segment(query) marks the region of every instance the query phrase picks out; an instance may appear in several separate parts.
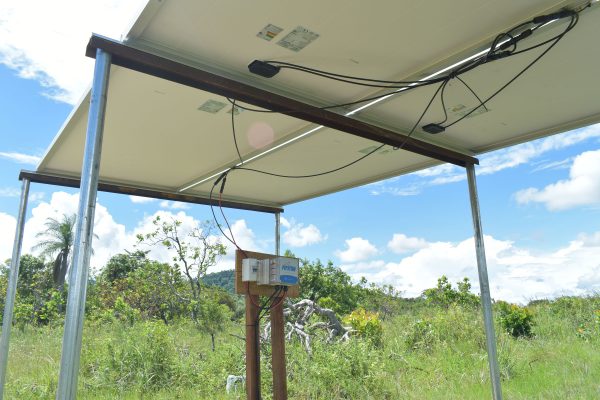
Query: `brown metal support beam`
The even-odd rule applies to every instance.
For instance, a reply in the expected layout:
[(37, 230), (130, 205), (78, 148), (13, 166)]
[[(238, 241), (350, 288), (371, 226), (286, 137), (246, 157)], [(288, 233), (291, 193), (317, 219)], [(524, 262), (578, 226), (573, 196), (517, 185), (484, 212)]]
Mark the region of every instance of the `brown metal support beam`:
[(112, 64), (220, 95), (238, 100), (245, 103), (274, 111), (307, 121), (395, 147), (401, 147), (405, 150), (441, 161), (461, 166), (479, 164), (479, 159), (411, 137), (383, 128), (379, 127), (283, 96), (189, 66), (160, 56), (125, 45), (119, 42), (96, 35), (92, 35), (86, 50), (86, 56), (94, 58), (98, 48), (112, 55)]
[[(166, 200), (197, 204), (219, 206), (219, 202), (215, 199), (211, 200), (209, 198), (170, 192), (135, 187), (108, 183), (100, 181), (98, 188), (99, 191), (119, 194), (130, 195)], [(32, 182), (46, 184), (77, 188), (81, 186), (78, 178), (27, 171), (22, 170), (19, 175), (19, 180), (28, 179)], [(223, 207), (276, 214), (284, 211), (282, 208), (265, 206), (261, 205), (232, 201), (224, 200), (220, 203)]]

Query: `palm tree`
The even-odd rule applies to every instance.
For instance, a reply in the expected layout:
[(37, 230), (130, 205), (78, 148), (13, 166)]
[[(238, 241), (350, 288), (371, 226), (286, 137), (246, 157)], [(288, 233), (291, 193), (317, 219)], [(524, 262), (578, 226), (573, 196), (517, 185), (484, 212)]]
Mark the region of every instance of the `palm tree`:
[(69, 258), (74, 239), (74, 227), (76, 219), (76, 214), (69, 215), (63, 214), (61, 221), (54, 218), (48, 218), (45, 224), (46, 230), (37, 234), (36, 237), (43, 239), (33, 249), (41, 249), (41, 256), (45, 257), (47, 256), (51, 258), (56, 255), (53, 266), (53, 278), (54, 284), (60, 291), (63, 288), (68, 268)]

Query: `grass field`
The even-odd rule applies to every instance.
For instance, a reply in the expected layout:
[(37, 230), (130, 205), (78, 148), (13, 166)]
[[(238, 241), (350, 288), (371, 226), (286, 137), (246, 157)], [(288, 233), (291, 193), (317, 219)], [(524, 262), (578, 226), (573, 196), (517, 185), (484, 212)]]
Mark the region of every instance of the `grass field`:
[[(314, 341), (313, 354), (310, 358), (296, 341), (287, 344), (288, 386), (290, 399), (485, 399), (491, 397), (484, 336), (479, 311), (454, 306), (444, 309), (423, 306), (405, 310), (385, 321), (383, 346), (378, 347), (358, 338), (348, 343), (326, 344), (318, 339)], [(243, 341), (229, 334), (243, 335), (243, 323), (231, 323), (228, 332), (217, 337), (216, 352), (211, 352), (210, 337), (199, 333), (189, 322), (166, 326), (161, 322), (141, 322), (130, 326), (119, 323), (89, 322), (85, 325), (78, 399), (229, 399), (246, 398), (243, 389), (229, 395), (225, 394), (225, 381), (228, 374), (244, 375)], [(511, 337), (497, 326), (499, 354), (503, 391), (506, 399), (595, 399), (600, 397), (600, 296), (583, 299), (567, 298), (552, 302), (541, 302), (531, 306), (535, 318), (534, 337), (527, 339)], [(57, 385), (62, 325), (37, 328), (27, 327), (13, 329), (5, 399), (52, 399)], [(263, 398), (270, 399), (270, 349), (264, 345), (262, 365)]]

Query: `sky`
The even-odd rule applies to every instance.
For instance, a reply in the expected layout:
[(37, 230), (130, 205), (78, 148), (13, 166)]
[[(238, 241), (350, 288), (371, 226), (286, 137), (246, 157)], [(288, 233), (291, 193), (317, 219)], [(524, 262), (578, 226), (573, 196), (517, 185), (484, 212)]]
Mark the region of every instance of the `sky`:
[[(600, 125), (595, 125), (482, 155), (476, 169), (492, 297), (522, 303), (535, 299), (569, 295), (582, 295), (600, 291)], [(392, 284), (406, 296), (413, 297), (435, 284), (444, 273), (453, 283), (465, 277), (472, 279), (474, 292), (479, 291), (473, 238), (473, 231), (465, 171), (452, 165), (443, 165), (414, 173), (288, 206), (282, 218), (282, 249), (289, 249), (299, 257), (332, 262), (357, 279), (363, 276), (375, 283)], [(3, 0), (0, 4), (0, 261), (11, 257), (20, 192), (18, 174), (21, 169), (33, 170), (72, 109), (90, 85), (94, 61), (84, 56), (85, 45), (92, 31), (117, 39), (125, 32), (145, 1), (95, 0), (57, 0), (53, 2), (26, 0)], [(135, 234), (150, 232), (155, 216), (179, 219), (185, 232), (212, 218), (208, 207), (104, 193), (99, 193), (95, 222), (94, 254), (90, 266), (96, 274), (112, 255), (135, 248)], [(32, 253), (47, 220), (77, 211), (77, 190), (32, 183), (22, 253)], [(274, 219), (273, 215), (226, 209), (235, 237), (243, 249), (274, 252)], [(233, 268), (233, 252), (230, 246), (228, 253), (210, 272)], [(150, 255), (159, 260), (169, 260), (170, 256), (165, 250), (153, 249)]]

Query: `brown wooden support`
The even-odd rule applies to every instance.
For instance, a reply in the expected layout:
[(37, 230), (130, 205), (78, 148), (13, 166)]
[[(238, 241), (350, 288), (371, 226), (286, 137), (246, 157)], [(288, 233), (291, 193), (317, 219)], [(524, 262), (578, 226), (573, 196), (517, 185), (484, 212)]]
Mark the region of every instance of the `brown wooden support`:
[(255, 295), (246, 295), (245, 300), (246, 312), (245, 316), (246, 324), (246, 391), (248, 400), (261, 400), (260, 389), (260, 351), (258, 319), (259, 309), (255, 304), (259, 304), (259, 296)]
[[(282, 208), (256, 204), (225, 200), (219, 201), (213, 198), (212, 200), (207, 197), (184, 194), (137, 187), (119, 184), (104, 182), (101, 179), (98, 185), (98, 191), (160, 199), (176, 201), (188, 203), (219, 206), (230, 208), (254, 211), (268, 213), (277, 213), (284, 212)], [(38, 183), (63, 186), (68, 187), (79, 188), (80, 184), (80, 179), (75, 177), (46, 173), (41, 173), (30, 171), (22, 170), (19, 176), (19, 180), (27, 179), (34, 183)]]
[(284, 305), (282, 301), (281, 303), (270, 310), (271, 322), (271, 334), (272, 356), (273, 395), (273, 400), (287, 400), (287, 384), (286, 365), (285, 342), (285, 323), (283, 311)]

